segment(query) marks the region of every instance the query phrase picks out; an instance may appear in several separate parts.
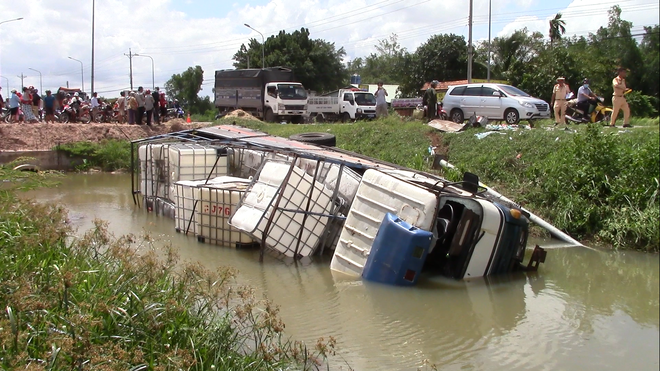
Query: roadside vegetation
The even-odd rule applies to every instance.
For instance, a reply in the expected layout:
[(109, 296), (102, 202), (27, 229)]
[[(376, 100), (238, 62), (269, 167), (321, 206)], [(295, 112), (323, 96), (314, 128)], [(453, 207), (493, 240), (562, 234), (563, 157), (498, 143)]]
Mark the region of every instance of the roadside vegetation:
[(278, 308), (271, 301), (256, 299), (253, 290), (235, 283), (235, 270), (227, 268), (209, 271), (197, 264), (178, 263), (176, 252), (170, 247), (160, 250), (149, 235), (114, 237), (107, 232), (105, 223), (97, 220), (96, 227), (80, 238), (72, 238), (66, 220), (66, 211), (59, 206), (38, 204), (16, 198), (16, 191), (46, 185), (51, 181), (48, 175), (12, 171), (9, 165), (0, 168), (0, 282), (0, 369), (53, 370), (310, 370), (319, 368), (326, 356), (333, 352), (334, 339), (321, 340), (310, 349), (302, 343), (288, 340), (283, 334), (284, 325), (278, 317)]
[(104, 171), (111, 171), (130, 168), (130, 141), (110, 139), (99, 142), (79, 142), (63, 144), (56, 146), (54, 150), (63, 152), (74, 158), (78, 158), (81, 163), (75, 168), (80, 171), (86, 171), (94, 168), (98, 168)]
[[(462, 172), (468, 171), (479, 175), (482, 181), (577, 238), (616, 248), (657, 251), (660, 243), (659, 173), (660, 151), (658, 119), (642, 118), (632, 120), (633, 129), (609, 128), (598, 125), (584, 125), (555, 128), (550, 120), (537, 122), (534, 130), (504, 131), (479, 139), (474, 135), (487, 130), (479, 128), (453, 134), (439, 132), (417, 121), (405, 121), (393, 116), (386, 119), (345, 124), (294, 125), (267, 124), (259, 121), (243, 120), (221, 121), (245, 126), (283, 137), (302, 132), (329, 132), (337, 137), (338, 147), (418, 170), (431, 171), (432, 158), (428, 151), (429, 144), (435, 144), (437, 153), (441, 153)], [(456, 180), (461, 174), (440, 171), (441, 175)]]

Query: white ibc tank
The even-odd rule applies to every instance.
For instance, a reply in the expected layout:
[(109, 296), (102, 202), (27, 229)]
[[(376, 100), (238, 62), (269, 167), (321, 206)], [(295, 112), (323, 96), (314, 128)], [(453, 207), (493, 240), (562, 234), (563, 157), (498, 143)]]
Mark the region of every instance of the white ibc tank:
[[(272, 213), (272, 223), (269, 228), (266, 238), (266, 245), (290, 257), (294, 257), (297, 253), (301, 256), (312, 256), (319, 245), (329, 219), (325, 215), (333, 214), (334, 208), (331, 198), (332, 194), (327, 188), (297, 167), (293, 167), (287, 183), (283, 184), (284, 179), (292, 166), (288, 163), (269, 161), (265, 163), (251, 187), (247, 192), (240, 207), (231, 218), (230, 223), (235, 227), (248, 233), (258, 240), (262, 240), (269, 219)], [(282, 196), (277, 210), (273, 209), (280, 191)], [(304, 214), (308, 204), (310, 214)], [(310, 200), (309, 194), (313, 187)]]
[(196, 235), (197, 231), (197, 227), (194, 218), (196, 210), (199, 210), (199, 204), (195, 205), (195, 190), (198, 185), (206, 183), (203, 181), (179, 181), (174, 183), (173, 187), (174, 189), (173, 195), (175, 206), (175, 230), (180, 233)]
[(427, 231), (433, 227), (437, 203), (436, 195), (424, 189), (373, 169), (369, 169), (365, 172), (350, 210), (341, 232), (331, 263), (331, 269), (353, 276), (360, 277), (381, 222), (389, 211), (408, 223)]
[(184, 180), (195, 180), (206, 179), (210, 176), (211, 178), (219, 176), (227, 175), (227, 158), (226, 154), (218, 154), (217, 148), (211, 148), (197, 144), (181, 143), (169, 146), (169, 162), (171, 174), (171, 181), (174, 182)]
[(253, 242), (251, 237), (228, 224), (229, 218), (236, 210), (245, 191), (252, 180), (224, 176), (213, 179), (213, 183), (197, 186), (194, 192), (199, 206), (196, 210), (195, 215), (195, 221), (197, 228), (198, 239), (203, 242), (224, 246), (233, 247), (238, 243), (245, 244)]
[(169, 143), (150, 143), (138, 147), (138, 157), (140, 168), (140, 192), (144, 197), (151, 198), (158, 197), (171, 200), (170, 189), (170, 183), (168, 153)]

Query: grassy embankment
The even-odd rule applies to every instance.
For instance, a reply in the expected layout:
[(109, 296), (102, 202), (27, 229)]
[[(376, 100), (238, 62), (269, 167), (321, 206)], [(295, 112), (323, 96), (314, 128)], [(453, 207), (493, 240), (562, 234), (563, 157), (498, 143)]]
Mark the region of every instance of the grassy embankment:
[[(577, 238), (615, 247), (657, 252), (660, 243), (658, 181), (660, 177), (658, 119), (637, 119), (632, 121), (634, 128), (625, 131), (621, 128), (605, 128), (599, 125), (569, 125), (569, 131), (554, 127), (550, 120), (536, 122), (535, 129), (491, 135), (480, 140), (474, 135), (485, 129), (471, 129), (462, 133), (442, 134), (416, 121), (402, 121), (394, 117), (383, 120), (345, 124), (293, 125), (268, 124), (252, 121), (235, 121), (239, 124), (284, 137), (301, 132), (329, 132), (336, 135), (339, 147), (416, 169), (428, 170), (429, 161), (427, 149), (432, 139), (439, 146), (438, 151), (446, 155), (449, 161), (461, 170), (476, 173), (482, 181)], [(456, 173), (445, 175), (456, 180)]]
[[(660, 176), (659, 162), (658, 119), (633, 119), (634, 128), (626, 130), (599, 126), (569, 125), (570, 131), (554, 128), (551, 120), (537, 122), (535, 129), (510, 132), (506, 135), (493, 134), (483, 139), (476, 138), (473, 134), (484, 131), (478, 128), (455, 134), (443, 134), (417, 121), (400, 120), (397, 116), (389, 119), (345, 124), (281, 125), (241, 119), (222, 120), (218, 123), (234, 123), (284, 137), (301, 132), (328, 132), (336, 135), (339, 147), (400, 165), (421, 170), (429, 170), (428, 146), (432, 143), (455, 165), (462, 171), (470, 171), (480, 176), (482, 181), (577, 238), (619, 248), (658, 251), (660, 241), (658, 184)], [(114, 162), (126, 163), (128, 150), (126, 144), (111, 143), (110, 150), (96, 149), (94, 163), (107, 164), (106, 169)], [(447, 172), (446, 177), (457, 180), (460, 174)], [(120, 161), (114, 158), (115, 153), (126, 158)]]
[(157, 252), (149, 236), (127, 236), (117, 239), (107, 233), (103, 222), (97, 222), (96, 228), (78, 239), (70, 240), (64, 209), (20, 200), (14, 195), (17, 190), (42, 185), (49, 179), (42, 174), (16, 173), (9, 167), (0, 167), (0, 305), (0, 369), (53, 370), (256, 370), (315, 369), (326, 353), (331, 353), (335, 340), (321, 341), (311, 350), (302, 344), (284, 339), (277, 307), (268, 301), (255, 299), (253, 290), (235, 284), (233, 269), (221, 269), (212, 273), (196, 264), (180, 264), (173, 249)]

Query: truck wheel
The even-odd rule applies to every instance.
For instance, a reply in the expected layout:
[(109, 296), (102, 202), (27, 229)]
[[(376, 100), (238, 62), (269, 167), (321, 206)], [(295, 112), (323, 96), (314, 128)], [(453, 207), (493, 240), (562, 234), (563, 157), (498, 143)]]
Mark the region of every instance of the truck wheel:
[(304, 119), (303, 116), (293, 116), (291, 119), (291, 123), (296, 124), (300, 124), (304, 123)]
[(341, 116), (341, 122), (346, 123), (351, 121), (350, 115), (346, 112), (343, 112)]
[(334, 134), (323, 133), (312, 132), (308, 133), (303, 133), (291, 135), (289, 139), (307, 143), (334, 147), (336, 144), (336, 138)]
[(265, 112), (264, 117), (264, 121), (265, 121), (270, 123), (275, 122), (275, 116), (273, 112), (269, 107)]

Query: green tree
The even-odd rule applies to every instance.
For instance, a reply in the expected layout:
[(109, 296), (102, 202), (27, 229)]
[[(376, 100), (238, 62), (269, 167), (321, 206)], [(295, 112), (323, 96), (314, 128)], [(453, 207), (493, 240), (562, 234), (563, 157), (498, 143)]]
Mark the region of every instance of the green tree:
[(424, 44), (418, 47), (414, 54), (402, 61), (403, 70), (408, 72), (402, 78), (400, 90), (405, 95), (415, 95), (419, 94), (419, 90), (425, 82), (434, 80), (447, 81), (465, 79), (467, 75), (467, 45), (464, 37), (453, 34), (432, 35)]
[(185, 71), (180, 74), (175, 74), (165, 83), (165, 89), (168, 96), (178, 100), (192, 113), (203, 113), (204, 109), (200, 109), (199, 104), (201, 101), (198, 95), (203, 82), (203, 74), (204, 72), (201, 67), (198, 65), (194, 67), (190, 67)]
[(660, 110), (660, 109), (657, 105), (659, 95), (660, 83), (660, 25), (656, 25), (652, 27), (644, 27), (646, 33), (640, 46), (644, 67), (644, 93), (652, 96), (656, 98), (656, 109)]
[(408, 51), (400, 45), (396, 34), (392, 34), (389, 38), (379, 40), (375, 47), (377, 52), (371, 54), (365, 58), (361, 73), (362, 81), (370, 83), (374, 83), (381, 81), (392, 84), (399, 84), (405, 74), (406, 59), (410, 57)]
[(515, 31), (512, 35), (505, 37), (499, 37), (494, 39), (492, 45), (493, 59), (492, 70), (496, 79), (503, 79), (514, 85), (519, 85), (525, 72), (531, 67), (530, 63), (533, 58), (537, 57), (544, 48), (543, 41), (543, 35), (538, 32), (530, 34), (526, 28)]
[[(297, 78), (306, 88), (320, 92), (335, 89), (348, 83), (348, 73), (342, 61), (346, 54), (343, 48), (336, 49), (335, 45), (320, 39), (310, 39), (309, 29), (302, 28), (289, 34), (282, 30), (276, 35), (266, 38), (264, 46), (265, 66), (285, 66), (293, 70)], [(249, 57), (250, 67), (261, 67), (262, 44), (257, 39), (251, 39), (248, 46), (242, 45), (233, 57), (235, 68), (247, 68), (247, 61)]]
[(566, 33), (565, 25), (565, 21), (561, 19), (563, 14), (557, 13), (553, 19), (549, 21), (549, 35), (551, 48), (555, 41), (561, 40), (562, 35)]

